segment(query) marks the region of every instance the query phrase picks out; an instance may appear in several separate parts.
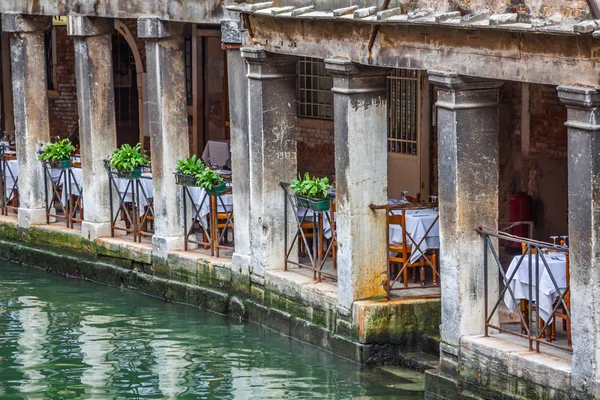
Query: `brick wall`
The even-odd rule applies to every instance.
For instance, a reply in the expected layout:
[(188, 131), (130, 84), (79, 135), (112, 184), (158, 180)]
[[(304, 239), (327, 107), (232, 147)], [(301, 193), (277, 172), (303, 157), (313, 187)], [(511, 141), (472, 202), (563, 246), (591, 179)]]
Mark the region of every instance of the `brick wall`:
[(321, 177), (328, 176), (332, 182), (335, 182), (335, 163), (334, 134), (333, 121), (299, 118), (297, 125), (297, 142), (298, 172), (302, 174), (306, 172)]
[(57, 60), (56, 71), (56, 91), (49, 93), (48, 97), (50, 133), (51, 136), (69, 137), (74, 131), (78, 125), (79, 118), (78, 116), (74, 56), (74, 50), (73, 39), (67, 36), (66, 31), (66, 27), (62, 26), (55, 27)]
[(567, 190), (566, 129), (563, 125), (566, 121), (566, 108), (559, 102), (555, 86), (529, 84), (530, 99), (529, 104), (530, 121), (529, 126), (529, 153), (523, 152), (522, 145), (523, 134), (521, 125), (524, 109), (522, 105), (523, 84), (518, 82), (505, 82), (500, 92), (500, 139), (499, 170), (500, 174), (499, 197), (499, 221), (509, 221), (509, 201), (512, 194), (522, 191), (533, 197), (534, 238), (549, 242), (549, 236), (567, 234), (568, 227), (567, 216)]
[(567, 154), (567, 129), (564, 124), (567, 119), (567, 109), (559, 100), (556, 87), (547, 85), (530, 85), (530, 119), (531, 117), (530, 149), (531, 153), (543, 155), (550, 157), (566, 158)]

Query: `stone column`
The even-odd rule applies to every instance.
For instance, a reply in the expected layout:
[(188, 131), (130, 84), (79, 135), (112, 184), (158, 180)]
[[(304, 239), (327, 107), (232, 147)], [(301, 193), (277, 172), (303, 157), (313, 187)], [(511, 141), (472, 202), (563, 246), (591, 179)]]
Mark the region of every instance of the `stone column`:
[[(429, 71), (429, 80), (437, 87), (438, 99), (436, 105), (438, 112), (438, 151), (441, 258), (440, 262), (442, 305), (442, 365), (445, 359), (456, 360), (462, 336), (483, 334), (485, 326), (484, 303), (484, 254), (483, 239), (473, 230), (481, 226), (496, 231), (498, 226), (498, 134), (499, 128), (498, 105), (498, 92), (501, 82), (464, 77), (450, 72)], [(492, 262), (488, 281), (490, 302), (498, 298), (497, 290), (498, 274)]]
[(35, 17), (9, 13), (4, 13), (2, 17), (2, 27), (4, 31), (10, 33), (10, 45), (15, 131), (19, 174), (18, 181), (19, 196), (18, 225), (24, 228), (28, 228), (35, 224), (42, 224), (46, 223), (44, 180), (42, 165), (38, 159), (38, 151), (44, 143), (49, 140), (49, 128), (46, 73), (44, 32), (50, 28), (51, 21), (50, 17)]
[(593, 395), (600, 376), (600, 355), (597, 350), (600, 346), (600, 310), (597, 305), (600, 301), (600, 294), (598, 287), (600, 280), (600, 256), (597, 240), (600, 235), (600, 91), (591, 89), (559, 86), (558, 91), (559, 97), (568, 109), (568, 119), (566, 125), (568, 129), (568, 206), (569, 232), (572, 344), (573, 350), (571, 384), (574, 391)]
[[(277, 55), (269, 55), (264, 51), (252, 48), (242, 48), (241, 53), (248, 63), (248, 99), (249, 173), (251, 213), (250, 218), (252, 279), (258, 283), (264, 283), (264, 271), (268, 269), (280, 270), (284, 268), (285, 252), (284, 237), (285, 233), (284, 204), (284, 193), (280, 185), (280, 181), (289, 182), (296, 176), (297, 169), (296, 118), (296, 58)], [(293, 211), (288, 208), (289, 221), (288, 226), (290, 241), (295, 231)]]
[(183, 202), (181, 189), (175, 182), (176, 161), (189, 156), (189, 144), (187, 115), (185, 63), (184, 58), (184, 38), (183, 34), (184, 24), (162, 21), (156, 18), (140, 18), (138, 22), (138, 36), (146, 39), (147, 69), (147, 96), (149, 127), (151, 139), (152, 171), (154, 190), (155, 233), (152, 238), (153, 248), (153, 256), (160, 260), (166, 260), (169, 251), (183, 249), (184, 245)]
[(114, 30), (114, 20), (81, 16), (68, 16), (68, 34), (74, 37), (75, 57), (75, 70), (77, 85), (77, 94), (79, 118), (79, 128), (82, 162), (83, 203), (85, 210), (85, 219), (82, 223), (82, 236), (91, 241), (103, 236), (110, 236), (111, 226), (109, 183), (103, 160), (116, 149), (116, 130), (112, 60), (112, 34)]
[(230, 117), (230, 127), (232, 162), (232, 184), (234, 217), (235, 249), (232, 259), (233, 267), (248, 276), (249, 272), (251, 250), (250, 239), (250, 160), (248, 126), (248, 95), (247, 64), (241, 53), (241, 34), (238, 20), (223, 20), (221, 24), (222, 30), (222, 41), (227, 53), (227, 63)]
[(326, 68), (333, 76), (335, 147), (336, 177), (336, 209), (338, 252), (337, 257), (338, 273), (338, 305), (341, 313), (349, 315), (354, 301), (385, 294), (386, 270), (386, 210), (371, 210), (370, 205), (387, 205), (387, 120), (386, 69), (361, 66), (342, 59), (326, 59)]

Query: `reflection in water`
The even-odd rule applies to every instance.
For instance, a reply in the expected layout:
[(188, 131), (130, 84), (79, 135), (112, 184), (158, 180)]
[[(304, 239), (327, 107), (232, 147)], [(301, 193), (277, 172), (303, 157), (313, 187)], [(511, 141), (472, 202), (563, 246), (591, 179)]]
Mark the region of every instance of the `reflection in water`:
[(365, 369), (307, 345), (286, 338), (252, 324), (243, 323), (188, 307), (166, 303), (137, 294), (50, 275), (33, 269), (0, 263), (0, 397), (57, 398), (165, 398), (276, 399), (312, 397), (324, 398), (397, 399), (422, 399), (422, 375), (387, 369)]
[(41, 371), (45, 364), (48, 360), (42, 356), (44, 353), (43, 346), (45, 342), (49, 324), (48, 314), (42, 310), (47, 304), (32, 296), (22, 296), (17, 299), (23, 305), (18, 313), (18, 317), (22, 330), (18, 343), (19, 352), (17, 356), (16, 362), (22, 366), (21, 369), (24, 375), (23, 379), (19, 383), (19, 391), (26, 394), (41, 392), (46, 386), (42, 383), (44, 376)]
[(110, 317), (101, 315), (88, 315), (83, 319), (80, 329), (81, 333), (79, 340), (83, 357), (83, 363), (90, 367), (83, 372), (81, 382), (84, 386), (87, 397), (92, 398), (97, 398), (109, 395), (107, 388), (109, 386), (112, 367), (114, 363), (108, 360), (108, 354), (112, 352), (115, 348), (111, 341), (115, 336), (104, 326), (114, 320)]

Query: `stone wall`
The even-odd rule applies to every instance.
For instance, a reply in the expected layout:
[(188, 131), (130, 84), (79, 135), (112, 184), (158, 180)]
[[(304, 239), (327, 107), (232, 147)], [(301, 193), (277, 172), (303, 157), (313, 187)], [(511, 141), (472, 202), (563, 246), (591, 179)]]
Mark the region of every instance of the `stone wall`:
[(51, 137), (56, 136), (63, 138), (69, 137), (77, 128), (79, 119), (77, 105), (77, 95), (74, 59), (74, 50), (73, 39), (67, 36), (67, 31), (65, 26), (55, 26), (57, 59), (56, 70), (56, 82), (55, 91), (50, 91), (48, 94), (49, 118), (50, 132)]

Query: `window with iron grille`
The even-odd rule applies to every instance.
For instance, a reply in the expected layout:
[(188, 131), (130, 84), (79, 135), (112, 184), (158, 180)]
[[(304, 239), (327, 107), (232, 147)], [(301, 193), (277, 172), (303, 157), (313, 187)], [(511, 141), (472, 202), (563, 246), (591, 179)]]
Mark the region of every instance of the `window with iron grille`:
[(418, 117), (419, 103), (419, 74), (417, 70), (395, 69), (388, 76), (388, 94), (389, 98), (388, 105), (388, 152), (409, 155), (418, 155), (419, 127)]
[(54, 31), (54, 27), (50, 30), (45, 32), (44, 40), (45, 42), (45, 58), (46, 68), (47, 90), (56, 90), (55, 74), (55, 57), (53, 57), (55, 42)]
[(189, 106), (193, 104), (193, 80), (192, 57), (192, 38), (189, 34), (185, 38), (185, 61), (186, 83), (186, 91), (187, 105)]
[(298, 110), (297, 115), (300, 117), (333, 120), (333, 94), (331, 91), (333, 84), (333, 78), (327, 73), (324, 62), (318, 59), (310, 58), (307, 57), (298, 62), (297, 71), (298, 78), (297, 80), (298, 94), (297, 98)]

